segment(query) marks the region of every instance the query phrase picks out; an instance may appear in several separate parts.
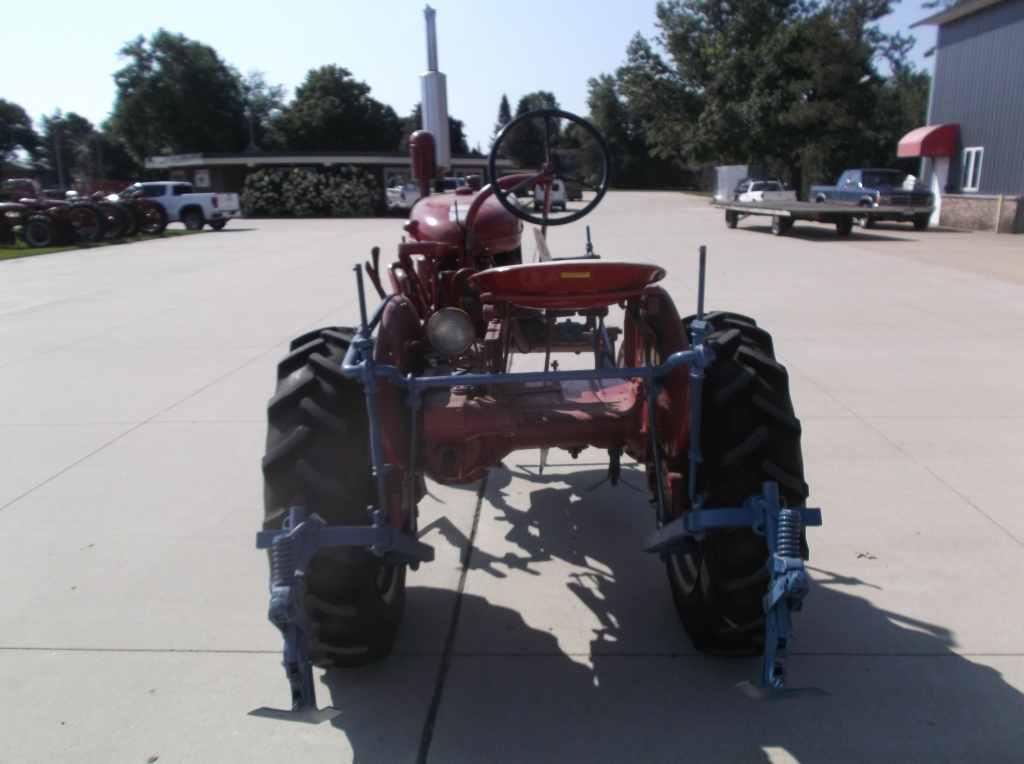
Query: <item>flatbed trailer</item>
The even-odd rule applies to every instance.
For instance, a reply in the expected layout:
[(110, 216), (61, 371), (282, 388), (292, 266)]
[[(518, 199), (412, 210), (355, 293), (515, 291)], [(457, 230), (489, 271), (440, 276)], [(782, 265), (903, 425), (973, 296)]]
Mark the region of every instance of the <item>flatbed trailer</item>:
[(919, 227), (918, 221), (926, 221), (931, 212), (931, 208), (895, 206), (862, 207), (853, 205), (795, 201), (777, 202), (724, 202), (714, 201), (711, 206), (724, 210), (726, 225), (730, 228), (736, 228), (739, 220), (749, 216), (771, 216), (771, 230), (774, 235), (785, 235), (797, 220), (803, 220), (835, 224), (838, 236), (848, 236), (852, 230), (855, 219), (871, 219), (902, 220), (915, 222), (915, 228)]

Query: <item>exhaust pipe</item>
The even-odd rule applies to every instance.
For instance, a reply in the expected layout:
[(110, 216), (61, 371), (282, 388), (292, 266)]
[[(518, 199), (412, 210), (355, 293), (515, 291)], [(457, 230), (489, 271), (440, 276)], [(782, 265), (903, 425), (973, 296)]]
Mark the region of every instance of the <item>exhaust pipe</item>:
[(451, 156), (446, 87), (446, 76), (438, 70), (438, 58), (435, 20), (437, 12), (427, 4), (424, 10), (427, 38), (427, 71), (420, 76), (421, 90), (422, 129), (434, 135), (435, 163), (437, 171), (441, 172), (450, 167)]

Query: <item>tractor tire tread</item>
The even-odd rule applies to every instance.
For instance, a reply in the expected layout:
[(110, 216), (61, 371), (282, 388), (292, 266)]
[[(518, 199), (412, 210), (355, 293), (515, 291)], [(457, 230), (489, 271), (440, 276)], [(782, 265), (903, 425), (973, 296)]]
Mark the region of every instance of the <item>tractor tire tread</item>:
[(283, 379), (305, 366), (310, 355), (314, 352), (325, 349), (328, 344), (322, 339), (318, 338), (296, 348), (295, 348), (278, 363), (278, 380)]
[[(341, 362), (353, 333), (352, 329), (329, 327), (302, 335), (290, 343), (290, 351), (278, 366), (277, 389), (268, 403), (267, 449), (263, 461), (265, 506), (264, 529), (279, 528), (291, 506), (303, 506), (309, 514), (317, 514), (329, 525), (370, 525), (367, 508), (372, 502), (368, 433), (362, 385), (341, 373)], [(364, 548), (337, 547), (318, 551), (307, 570), (304, 605), (312, 627), (311, 657), (321, 667), (362, 665), (385, 657), (392, 650), (405, 602), (405, 568), (384, 562)]]
[[(697, 477), (698, 492), (706, 507), (732, 507), (761, 492), (765, 481), (777, 481), (785, 505), (802, 506), (808, 495), (800, 447), (801, 426), (791, 404), (787, 369), (775, 359), (773, 338), (751, 318), (740, 314), (722, 311), (705, 314), (710, 325), (706, 340), (716, 353), (714, 361), (705, 374), (701, 438), (702, 462)], [(674, 602), (687, 632), (696, 648), (715, 654), (756, 654), (763, 644), (763, 617), (762, 598), (767, 588), (767, 548), (763, 538), (750, 529), (736, 528), (708, 533), (702, 541), (688, 541), (668, 556), (668, 567)], [(685, 463), (674, 467), (685, 473)]]

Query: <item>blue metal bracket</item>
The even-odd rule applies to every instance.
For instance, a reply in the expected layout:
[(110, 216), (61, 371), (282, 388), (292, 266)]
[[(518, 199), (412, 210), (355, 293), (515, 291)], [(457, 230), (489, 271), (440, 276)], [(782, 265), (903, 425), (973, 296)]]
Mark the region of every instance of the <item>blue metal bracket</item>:
[(821, 509), (783, 507), (780, 503), (778, 485), (772, 481), (763, 484), (763, 494), (748, 498), (739, 508), (707, 508), (690, 511), (661, 527), (648, 540), (644, 550), (664, 554), (687, 537), (701, 537), (708, 532), (724, 528), (747, 527), (764, 536), (769, 550), (768, 566), (770, 577), (768, 590), (763, 601), (765, 616), (765, 639), (761, 683), (765, 688), (780, 689), (785, 685), (785, 656), (792, 632), (791, 613), (801, 609), (803, 600), (809, 589), (809, 581), (801, 555), (801, 533), (804, 526), (820, 526), (822, 522)]
[(311, 627), (303, 604), (306, 571), (312, 559), (321, 548), (342, 546), (367, 548), (380, 557), (398, 563), (429, 561), (434, 557), (434, 549), (395, 528), (383, 524), (381, 513), (375, 513), (375, 526), (327, 526), (318, 515), (307, 516), (303, 507), (292, 507), (281, 529), (257, 532), (256, 547), (270, 551), (270, 603), (268, 618), (281, 632), (284, 640), (283, 663), (291, 689), (292, 711), (308, 711), (317, 709), (310, 651)]

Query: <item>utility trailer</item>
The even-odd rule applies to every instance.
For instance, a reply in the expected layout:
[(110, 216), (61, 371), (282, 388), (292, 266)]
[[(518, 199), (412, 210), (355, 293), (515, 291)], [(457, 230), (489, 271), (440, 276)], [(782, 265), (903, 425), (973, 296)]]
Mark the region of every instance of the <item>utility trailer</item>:
[(712, 206), (724, 210), (726, 226), (736, 228), (740, 220), (749, 216), (767, 216), (771, 218), (771, 232), (778, 236), (786, 234), (797, 220), (802, 220), (834, 224), (838, 235), (842, 237), (849, 236), (855, 221), (861, 222), (876, 219), (894, 219), (904, 216), (908, 219), (921, 212), (920, 208), (915, 209), (899, 206), (858, 207), (845, 204), (834, 204), (796, 201), (763, 203), (749, 202), (714, 202)]

